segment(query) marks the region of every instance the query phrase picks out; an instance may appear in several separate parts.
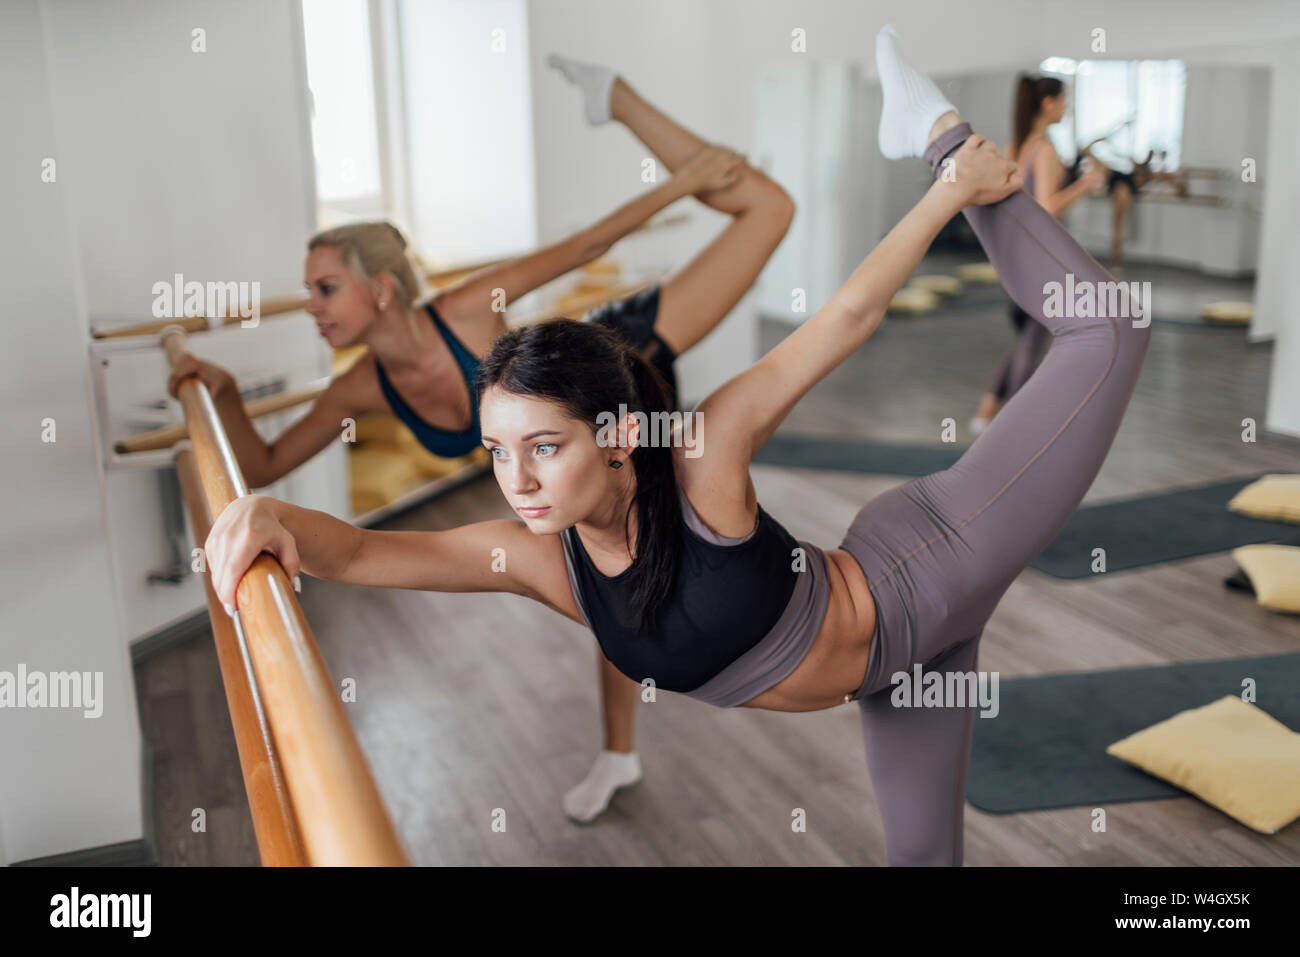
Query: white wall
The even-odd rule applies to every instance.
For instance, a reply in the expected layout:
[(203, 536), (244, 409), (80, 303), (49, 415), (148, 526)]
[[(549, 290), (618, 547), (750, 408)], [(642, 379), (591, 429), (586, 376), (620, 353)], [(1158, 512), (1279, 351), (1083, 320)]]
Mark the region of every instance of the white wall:
[[(45, 0), (53, 115), (61, 146), (59, 169), (73, 213), (91, 323), (150, 319), (155, 285), (180, 273), (186, 280), (259, 283), (264, 299), (301, 290), (306, 239), (315, 228), (316, 204), (299, 6), (295, 0), (238, 0), (217, 4), (196, 0), (137, 0), (113, 5), (74, 0)], [(196, 575), (176, 585), (148, 581), (149, 572), (170, 565), (173, 553), (163, 518), (158, 471), (112, 471), (106, 480), (111, 553), (118, 573), (128, 641), (138, 639), (204, 607), (203, 590)], [(305, 312), (245, 329), (238, 325), (190, 338), (192, 351), (231, 370), (243, 386), (282, 372), (290, 389), (329, 373), (329, 353)], [(147, 426), (150, 405), (164, 400), (178, 422), (180, 409), (165, 398), (166, 362), (152, 345), (137, 353), (115, 353), (96, 369), (104, 376), (107, 432), (118, 439)], [(269, 491), (293, 502), (348, 516), (346, 458), (340, 444), (309, 462)], [(269, 438), (283, 420), (258, 423)], [(204, 30), (202, 53), (195, 50), (194, 30)]]
[[(414, 235), (420, 248), (436, 252), (434, 268), (516, 254), (536, 244), (536, 229), (531, 115), (528, 109), (529, 39), (524, 0), (406, 0), (399, 7)], [(466, 183), (491, 184), (491, 188), (466, 189)]]
[[(105, 518), (103, 474), (99, 468), (85, 355), (87, 316), (69, 197), (70, 170), (61, 163), (66, 154), (52, 122), (47, 50), (49, 27), (36, 0), (18, 0), (0, 7), (0, 157), (0, 174), (14, 217), (0, 239), (0, 271), (6, 290), (0, 322), (0, 393), (4, 407), (4, 470), (3, 551), (0, 555), (0, 670), (103, 672), (104, 709), (100, 718), (86, 718), (81, 711), (32, 709), (0, 710), (0, 846), (10, 862), (140, 837), (142, 830), (139, 723), (121, 608), (112, 576)], [(42, 160), (55, 158), (56, 181), (41, 182)], [(41, 442), (42, 419), (55, 420), (55, 442)]]

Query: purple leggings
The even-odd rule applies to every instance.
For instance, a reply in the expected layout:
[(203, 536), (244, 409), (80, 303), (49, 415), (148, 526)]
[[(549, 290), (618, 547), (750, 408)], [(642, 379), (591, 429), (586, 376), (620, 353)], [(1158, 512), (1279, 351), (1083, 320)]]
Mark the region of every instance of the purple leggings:
[(1004, 402), (1017, 392), (1031, 376), (1040, 355), (1049, 338), (1048, 328), (1013, 302), (1009, 315), (1017, 333), (1016, 342), (1004, 357), (996, 373), (990, 390), (993, 395)]
[[(1067, 522), (1095, 478), (1111, 446), (1141, 370), (1149, 339), (1149, 319), (1132, 319), (1127, 295), (1121, 292), (1119, 306), (1093, 309), (1112, 317), (1045, 317), (1045, 284), (1073, 275), (1074, 286), (1115, 281), (1028, 193), (1021, 190), (996, 204), (963, 210), (1011, 298), (1052, 334), (1051, 347), (1037, 370), (952, 468), (902, 484), (874, 499), (858, 512), (841, 545), (861, 564), (876, 606), (877, 620), (866, 676), (854, 699), (859, 705), (868, 768), (883, 824), (888, 862), (892, 865), (961, 865), (963, 857), (963, 810), (976, 706), (898, 707), (891, 702), (896, 672), (975, 672), (982, 629), (1010, 585)], [(965, 123), (939, 136), (924, 155), (933, 170), (972, 133)]]

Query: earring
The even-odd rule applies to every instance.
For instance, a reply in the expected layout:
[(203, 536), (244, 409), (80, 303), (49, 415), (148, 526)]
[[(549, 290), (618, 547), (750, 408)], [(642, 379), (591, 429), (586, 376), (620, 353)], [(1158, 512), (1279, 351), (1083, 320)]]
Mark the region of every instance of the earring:
[(610, 468), (617, 470), (623, 468), (623, 462), (616, 460), (610, 462)]
[(379, 307), (382, 311), (383, 310), (387, 308), (387, 301), (382, 301), (379, 303)]

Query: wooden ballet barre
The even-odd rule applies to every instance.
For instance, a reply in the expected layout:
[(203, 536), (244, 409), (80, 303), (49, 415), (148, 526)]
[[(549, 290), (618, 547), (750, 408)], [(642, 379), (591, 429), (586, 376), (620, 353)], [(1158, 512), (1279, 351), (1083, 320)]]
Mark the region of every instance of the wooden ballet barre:
[[(330, 377), (323, 377), (301, 388), (255, 399), (245, 404), (245, 412), (251, 420), (312, 401), (324, 393), (331, 381)], [(115, 451), (122, 454), (169, 448), (189, 435), (185, 423), (178, 423), (134, 435), (114, 443)]]
[[(244, 575), (237, 589), (237, 609), (256, 682), (278, 751), (310, 865), (404, 865), (408, 862), (285, 571), (271, 555), (262, 552)], [(178, 389), (208, 510), (215, 520), (232, 501), (249, 493), (207, 388), (195, 374), (180, 381)], [(186, 336), (182, 329), (166, 329), (161, 338), (171, 368), (176, 368), (186, 351)]]
[[(210, 577), (205, 573), (203, 577), (211, 626), (261, 862), (263, 866), (305, 866), (307, 861), (301, 835), (267, 719), (249, 670), (251, 666), (243, 652), (234, 621), (226, 613), (212, 587)], [(180, 446), (174, 459), (196, 545), (202, 546), (210, 530), (211, 520), (192, 450), (189, 446)]]
[[(176, 326), (188, 333), (208, 330), (213, 322), (206, 316), (166, 318), (116, 327), (94, 330), (91, 335), (96, 339), (106, 339), (145, 335), (154, 335), (171, 326)], [(259, 319), (279, 316), (299, 311), (307, 305), (308, 298), (302, 295), (269, 299), (259, 305)], [(236, 311), (215, 319), (216, 324), (223, 326), (233, 325), (246, 320)]]

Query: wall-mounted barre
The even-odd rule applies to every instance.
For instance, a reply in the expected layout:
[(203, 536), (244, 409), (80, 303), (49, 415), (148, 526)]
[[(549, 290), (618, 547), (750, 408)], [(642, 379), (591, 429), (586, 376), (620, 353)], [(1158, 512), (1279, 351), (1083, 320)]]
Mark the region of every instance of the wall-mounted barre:
[[(127, 325), (93, 330), (92, 337), (96, 339), (109, 339), (157, 334), (170, 327), (176, 327), (187, 333), (207, 330), (215, 326), (229, 326), (244, 321), (244, 317), (237, 312), (213, 318), (202, 316), (175, 318), (166, 318)], [(303, 295), (267, 299), (259, 307), (259, 318), (265, 318), (283, 315), (299, 311), (307, 304), (307, 297)]]
[[(327, 377), (322, 377), (301, 388), (259, 398), (245, 404), (245, 413), (252, 419), (288, 409), (314, 400), (326, 390), (331, 380)], [(184, 422), (136, 434), (114, 443), (114, 450), (122, 454), (169, 448), (189, 435)]]
[[(313, 865), (404, 865), (408, 862), (285, 571), (273, 557), (263, 552), (244, 575), (237, 590), (238, 613), (257, 686), (279, 756), (308, 862)], [(235, 499), (249, 494), (208, 390), (197, 376), (188, 376), (177, 387), (209, 513), (216, 518)], [(187, 349), (184, 330), (167, 328), (160, 339), (173, 370)]]

